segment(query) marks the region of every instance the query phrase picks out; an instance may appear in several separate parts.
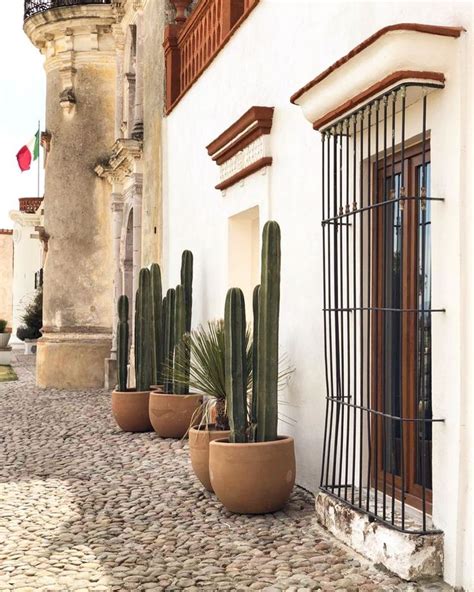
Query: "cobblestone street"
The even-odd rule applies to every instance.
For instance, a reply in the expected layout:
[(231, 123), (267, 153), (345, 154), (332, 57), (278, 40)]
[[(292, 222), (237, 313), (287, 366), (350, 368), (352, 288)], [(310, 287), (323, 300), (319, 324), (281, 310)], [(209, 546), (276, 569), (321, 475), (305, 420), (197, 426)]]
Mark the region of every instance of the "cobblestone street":
[(179, 442), (159, 439), (155, 434), (125, 434), (115, 426), (109, 411), (109, 394), (104, 391), (74, 393), (54, 390), (42, 391), (34, 387), (34, 359), (21, 356), (15, 365), (20, 381), (0, 384), (0, 590), (31, 591), (92, 591), (255, 590), (278, 591), (331, 590), (361, 591), (398, 590), (449, 590), (441, 584), (407, 584), (377, 569), (337, 543), (314, 523), (312, 496), (297, 488), (286, 510), (273, 515), (252, 517), (232, 515), (225, 511), (212, 495), (204, 491), (191, 471), (187, 447)]

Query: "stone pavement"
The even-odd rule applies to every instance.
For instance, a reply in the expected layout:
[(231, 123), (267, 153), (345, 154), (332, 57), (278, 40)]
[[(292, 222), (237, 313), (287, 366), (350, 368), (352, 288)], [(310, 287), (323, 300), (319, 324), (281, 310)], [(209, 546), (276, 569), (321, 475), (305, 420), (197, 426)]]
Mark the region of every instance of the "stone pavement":
[(225, 511), (213, 495), (205, 492), (192, 474), (186, 444), (169, 440), (162, 440), (154, 434), (125, 434), (115, 426), (109, 411), (109, 394), (104, 391), (74, 392), (35, 389), (33, 357), (18, 356), (16, 367), (20, 381), (0, 384), (0, 591), (137, 591), (254, 590), (299, 592), (312, 590), (381, 591), (449, 590), (442, 584), (407, 584), (373, 566), (338, 543), (314, 523), (313, 497), (301, 489), (296, 489), (286, 510), (266, 516), (236, 516)]

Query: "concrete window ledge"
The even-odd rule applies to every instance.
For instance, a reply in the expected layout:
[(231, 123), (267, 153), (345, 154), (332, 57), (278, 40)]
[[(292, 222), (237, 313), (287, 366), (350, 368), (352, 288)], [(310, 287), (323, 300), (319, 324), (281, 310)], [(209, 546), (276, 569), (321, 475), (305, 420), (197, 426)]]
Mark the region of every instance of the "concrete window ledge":
[(317, 519), (319, 523), (337, 538), (358, 552), (376, 563), (380, 564), (403, 579), (412, 581), (441, 576), (443, 572), (443, 534), (423, 535), (399, 532), (377, 521), (371, 521), (367, 515), (358, 512), (339, 500), (323, 492), (319, 492), (316, 498), (315, 505)]

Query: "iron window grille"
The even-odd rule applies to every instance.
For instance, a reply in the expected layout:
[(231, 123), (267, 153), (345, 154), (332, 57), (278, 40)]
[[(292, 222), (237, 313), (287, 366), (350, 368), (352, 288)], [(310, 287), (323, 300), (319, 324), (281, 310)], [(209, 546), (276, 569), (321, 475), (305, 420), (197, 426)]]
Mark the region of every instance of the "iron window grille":
[(25, 0), (24, 5), (24, 20), (38, 13), (44, 12), (51, 9), (62, 7), (96, 4), (111, 4), (111, 0)]
[[(430, 196), (429, 133), (427, 129), (427, 94), (442, 85), (405, 83), (386, 92), (322, 130), (322, 203), (324, 340), (326, 381), (326, 409), (321, 481), (321, 489), (374, 519), (400, 531), (422, 534), (439, 532), (432, 523), (430, 511), (432, 425), (443, 420), (431, 417), (431, 316), (445, 309), (433, 308), (431, 302), (431, 207), (443, 198)], [(419, 102), (420, 120), (415, 175), (409, 184), (407, 163), (414, 149), (406, 136), (407, 92)], [(413, 285), (406, 286), (409, 276)]]

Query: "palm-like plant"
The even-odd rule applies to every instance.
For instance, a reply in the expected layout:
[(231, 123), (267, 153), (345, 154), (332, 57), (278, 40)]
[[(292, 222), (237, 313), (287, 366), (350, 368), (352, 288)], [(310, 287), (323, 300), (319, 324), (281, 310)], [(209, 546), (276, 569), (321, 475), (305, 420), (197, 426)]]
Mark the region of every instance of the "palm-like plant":
[[(226, 403), (225, 378), (225, 341), (224, 322), (221, 318), (208, 322), (206, 326), (201, 325), (190, 333), (184, 334), (182, 342), (175, 348), (174, 364), (167, 362), (166, 371), (171, 373), (174, 382), (187, 385), (195, 391), (208, 395), (215, 404), (216, 411), (215, 428), (219, 430), (229, 430)], [(253, 380), (253, 345), (251, 328), (247, 327), (245, 338), (246, 358), (247, 392), (249, 400), (249, 422), (252, 432), (255, 427), (251, 411), (251, 400)], [(283, 389), (293, 371), (287, 358), (284, 354), (279, 360), (278, 389)], [(186, 357), (181, 351), (175, 352), (180, 348), (184, 348), (190, 356), (190, 366), (182, 362)], [(288, 418), (280, 414), (280, 419), (287, 422)]]
[[(225, 344), (224, 323), (222, 319), (208, 322), (205, 326), (201, 326), (184, 336), (183, 341), (178, 347), (190, 349), (191, 359), (188, 378), (186, 366), (179, 361), (184, 357), (175, 354), (174, 369), (174, 374), (173, 378), (175, 382), (188, 384), (192, 389), (207, 395), (215, 400), (216, 412), (216, 430), (228, 430), (228, 420), (226, 410), (225, 372)], [(246, 344), (248, 376), (247, 387), (250, 392), (252, 381), (252, 345), (250, 329), (246, 333)]]

